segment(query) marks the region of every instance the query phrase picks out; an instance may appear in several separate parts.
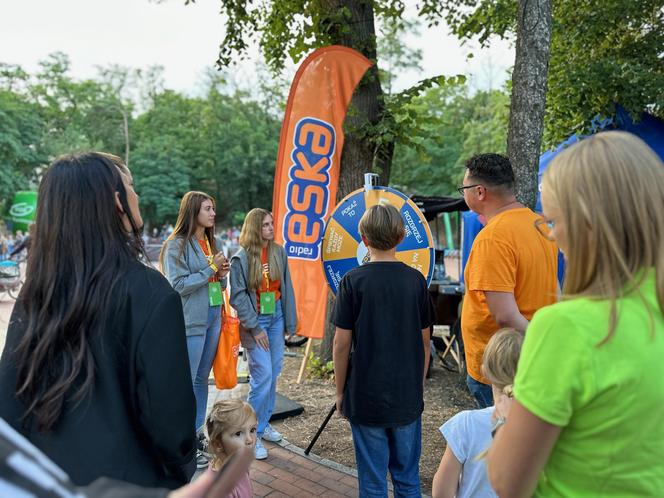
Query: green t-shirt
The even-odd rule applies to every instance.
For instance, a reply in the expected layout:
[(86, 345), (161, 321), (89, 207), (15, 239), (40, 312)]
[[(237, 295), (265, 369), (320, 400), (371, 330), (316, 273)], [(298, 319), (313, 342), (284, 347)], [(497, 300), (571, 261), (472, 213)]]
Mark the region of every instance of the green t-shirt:
[(605, 345), (597, 346), (608, 334), (609, 303), (605, 301), (586, 299), (574, 299), (546, 307), (536, 313), (527, 331), (518, 367), (514, 390), (515, 398), (529, 411), (546, 422), (562, 427), (562, 432), (539, 479), (535, 497), (664, 497), (664, 318), (656, 299), (654, 271), (650, 271), (640, 288), (640, 293), (634, 292), (619, 301), (619, 317), (614, 336)]

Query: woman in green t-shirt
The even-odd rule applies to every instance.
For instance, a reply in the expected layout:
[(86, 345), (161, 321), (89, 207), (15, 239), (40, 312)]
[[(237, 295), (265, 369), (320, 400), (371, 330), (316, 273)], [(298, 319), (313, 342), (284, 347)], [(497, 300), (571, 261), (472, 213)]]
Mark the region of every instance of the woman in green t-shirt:
[(543, 218), (535, 225), (543, 236), (554, 238), (568, 261), (562, 302), (539, 310), (528, 327), (515, 381), (513, 402), (505, 398), (497, 400), (495, 439), (488, 456), (489, 478), (498, 495), (511, 497), (662, 496), (664, 485), (664, 298), (664, 164), (646, 144), (634, 135), (614, 131), (597, 134), (560, 153), (548, 168), (542, 183)]

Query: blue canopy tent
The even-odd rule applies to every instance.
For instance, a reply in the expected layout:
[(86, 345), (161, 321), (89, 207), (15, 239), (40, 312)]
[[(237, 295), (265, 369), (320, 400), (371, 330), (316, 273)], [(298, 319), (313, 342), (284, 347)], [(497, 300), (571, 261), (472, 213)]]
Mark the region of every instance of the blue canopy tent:
[[(628, 112), (622, 106), (617, 106), (615, 118), (594, 119), (591, 126), (591, 134), (606, 130), (623, 130), (634, 134), (646, 142), (658, 155), (664, 162), (664, 121), (650, 114), (644, 112), (638, 122), (634, 122)], [(476, 214), (471, 211), (463, 213), (463, 221), (464, 225), (462, 247), (462, 271), (464, 270), (474, 240), (482, 227)], [(587, 137), (575, 134), (559, 144), (554, 150), (547, 151), (540, 156), (538, 179), (538, 188), (544, 172), (555, 156), (571, 145)], [(559, 280), (561, 284), (564, 273), (564, 259), (559, 254)], [(541, 212), (541, 199), (538, 191), (536, 207), (536, 212)], [(460, 280), (463, 281), (463, 274)]]

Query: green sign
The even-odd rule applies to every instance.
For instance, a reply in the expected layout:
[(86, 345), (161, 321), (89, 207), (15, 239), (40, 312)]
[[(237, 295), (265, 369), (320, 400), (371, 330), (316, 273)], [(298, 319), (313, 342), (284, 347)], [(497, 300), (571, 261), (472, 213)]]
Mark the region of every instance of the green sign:
[(29, 191), (20, 191), (15, 194), (13, 202), (9, 210), (9, 219), (12, 223), (13, 229), (14, 231), (18, 230), (27, 231), (29, 226), (35, 220), (37, 201), (37, 193)]

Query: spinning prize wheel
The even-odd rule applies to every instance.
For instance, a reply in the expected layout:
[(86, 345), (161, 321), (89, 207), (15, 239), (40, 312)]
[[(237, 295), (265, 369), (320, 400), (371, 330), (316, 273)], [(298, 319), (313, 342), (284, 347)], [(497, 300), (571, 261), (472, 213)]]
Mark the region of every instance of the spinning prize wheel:
[(434, 249), (432, 236), (427, 222), (417, 206), (406, 196), (400, 192), (388, 187), (376, 186), (356, 190), (348, 195), (337, 205), (327, 223), (322, 244), (322, 259), (324, 272), (329, 286), (336, 295), (342, 277), (350, 270), (368, 261), (368, 251), (359, 234), (359, 222), (366, 209), (375, 204), (391, 204), (399, 210), (403, 218), (406, 231), (405, 239), (397, 246), (396, 258), (421, 272), (429, 284), (432, 278), (434, 263)]

